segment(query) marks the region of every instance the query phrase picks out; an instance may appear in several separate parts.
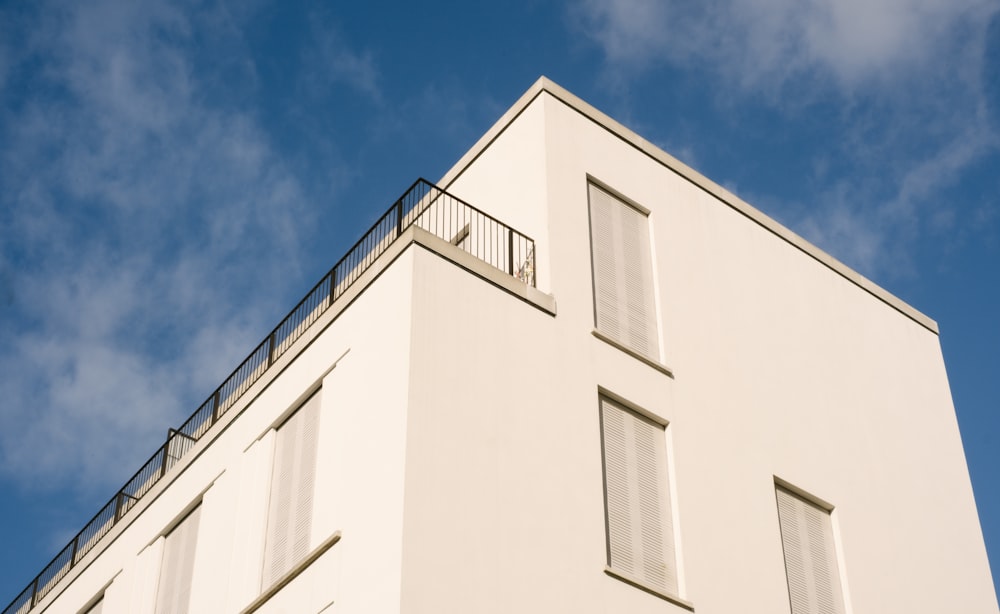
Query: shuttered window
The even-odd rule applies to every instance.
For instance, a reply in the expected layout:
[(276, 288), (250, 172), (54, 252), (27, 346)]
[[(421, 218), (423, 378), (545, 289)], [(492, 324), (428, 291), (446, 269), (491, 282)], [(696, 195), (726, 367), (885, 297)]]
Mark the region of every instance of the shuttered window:
[(600, 403), (603, 439), (608, 565), (612, 570), (668, 595), (677, 595), (677, 579), (672, 527), (664, 427), (625, 408), (612, 400), (602, 397)]
[(844, 614), (843, 598), (836, 557), (830, 512), (777, 485), (776, 490), (780, 528), (792, 614)]
[(648, 219), (646, 215), (592, 183), (589, 190), (596, 326), (598, 331), (636, 353), (655, 360), (659, 359), (658, 338), (656, 322)]
[(155, 614), (187, 614), (189, 608), (196, 546), (201, 507), (199, 505), (166, 536), (157, 593)]
[(266, 589), (308, 554), (312, 516), (320, 395), (318, 391), (277, 430), (274, 462), (268, 515), (262, 587)]

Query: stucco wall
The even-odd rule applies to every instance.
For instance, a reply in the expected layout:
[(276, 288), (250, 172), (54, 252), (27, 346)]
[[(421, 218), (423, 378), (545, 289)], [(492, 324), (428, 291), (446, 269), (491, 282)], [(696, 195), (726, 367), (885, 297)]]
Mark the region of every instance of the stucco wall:
[[(343, 538), (259, 611), (315, 612), (332, 604), (342, 612), (681, 612), (687, 610), (605, 574), (606, 548), (598, 393), (604, 390), (666, 424), (681, 597), (703, 614), (789, 611), (774, 491), (776, 477), (832, 505), (850, 613), (998, 612), (934, 323), (792, 237), (725, 201), (722, 188), (707, 188), (657, 157), (588, 107), (572, 107), (536, 86), (445, 179), (447, 190), (535, 239), (539, 289), (550, 297), (505, 288), (447, 244), (411, 246), (379, 261), (380, 276), (260, 394), (238, 418), (132, 520), (45, 602), (47, 613), (76, 613), (106, 587), (104, 613), (152, 612), (164, 535), (198, 500), (202, 502), (191, 612), (239, 611), (259, 594), (275, 426), (322, 384), (312, 547), (341, 530)], [(649, 209), (662, 366), (647, 365), (595, 336), (587, 197), (588, 177)]]
[[(202, 506), (192, 585), (191, 613), (237, 612), (259, 595), (275, 427), (321, 384), (320, 431), (310, 548), (347, 526), (344, 538), (259, 612), (317, 611), (334, 601), (355, 611), (394, 611), (398, 609), (402, 518), (402, 489), (405, 443), (412, 265), (410, 253), (404, 253), (379, 277), (260, 394), (237, 419), (152, 502), (93, 561), (50, 602), (44, 612), (74, 614), (106, 588), (103, 610), (106, 614), (129, 614), (153, 611), (164, 534), (199, 500)], [(353, 561), (349, 569), (339, 563), (344, 556)]]
[[(896, 300), (891, 305), (794, 243), (802, 239), (782, 237), (560, 101), (542, 93), (465, 168), (450, 171), (450, 190), (535, 238), (544, 257), (544, 289), (555, 296), (559, 315), (549, 321), (528, 308), (514, 308), (446, 272), (426, 276), (413, 308), (428, 338), (414, 342), (414, 356), (432, 355), (437, 369), (415, 376), (412, 406), (411, 427), (407, 482), (407, 563), (441, 534), (430, 570), (442, 564), (462, 595), (487, 594), (507, 605), (481, 605), (481, 611), (510, 611), (510, 587), (553, 608), (610, 612), (647, 596), (603, 575), (604, 552), (597, 391), (602, 386), (669, 422), (683, 596), (701, 612), (782, 612), (789, 608), (773, 487), (776, 477), (832, 504), (848, 600), (853, 612), (997, 612), (997, 607), (937, 335)], [(593, 308), (587, 200), (588, 175), (649, 209), (663, 362), (675, 372), (673, 380), (592, 336)], [(442, 493), (453, 486), (463, 490), (467, 520), (435, 521), (415, 494), (424, 489)], [(431, 589), (413, 578), (404, 584), (416, 596)], [(449, 303), (450, 286), (460, 287), (461, 304)], [(434, 528), (410, 532), (411, 521)], [(466, 376), (442, 380), (449, 371)]]

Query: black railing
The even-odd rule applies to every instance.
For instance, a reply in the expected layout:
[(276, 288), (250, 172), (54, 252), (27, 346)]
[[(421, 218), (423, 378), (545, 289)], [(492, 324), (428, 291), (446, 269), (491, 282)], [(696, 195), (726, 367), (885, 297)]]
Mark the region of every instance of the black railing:
[(423, 179), (418, 179), (342, 258), (212, 394), (178, 429), (169, 429), (166, 441), (125, 485), (15, 599), (3, 610), (2, 614), (25, 614), (97, 544), (112, 528), (194, 445), (237, 401), (262, 375), (371, 265), (405, 230), (414, 225), (450, 242), (490, 265), (530, 285), (535, 286), (534, 241)]

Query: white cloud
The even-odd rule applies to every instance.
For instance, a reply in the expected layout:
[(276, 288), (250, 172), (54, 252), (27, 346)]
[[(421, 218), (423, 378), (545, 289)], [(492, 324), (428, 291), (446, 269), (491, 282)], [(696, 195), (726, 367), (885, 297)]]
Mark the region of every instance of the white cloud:
[(851, 87), (872, 79), (897, 79), (903, 74), (919, 74), (929, 62), (934, 62), (942, 49), (954, 45), (956, 36), (967, 36), (970, 29), (983, 28), (997, 8), (991, 0), (822, 0), (804, 3), (797, 0), (712, 0), (696, 3), (665, 0), (585, 0), (577, 7), (575, 16), (585, 33), (600, 45), (614, 69), (640, 69), (659, 62), (696, 62), (750, 87), (773, 87), (811, 71), (834, 77), (841, 86)]
[(345, 82), (378, 103), (382, 102), (382, 93), (378, 83), (379, 75), (371, 53), (356, 54), (342, 47), (328, 49), (329, 54), (328, 59), (329, 63), (328, 68), (335, 79)]
[(349, 45), (343, 32), (334, 19), (321, 9), (315, 9), (310, 16), (309, 43), (306, 48), (302, 64), (308, 68), (304, 71), (304, 89), (314, 95), (318, 95), (339, 84), (346, 85), (376, 104), (382, 104), (384, 99), (381, 84), (381, 74), (373, 53), (369, 50), (356, 51)]
[(712, 0), (696, 3), (654, 0), (585, 0), (573, 13), (576, 26), (601, 48), (606, 60), (604, 78), (622, 90), (632, 80), (663, 65), (699, 73), (712, 82), (720, 106), (731, 110), (734, 101), (764, 104), (784, 112), (790, 126), (808, 122), (811, 109), (823, 108), (823, 121), (838, 129), (838, 138), (814, 153), (813, 198), (808, 202), (772, 203), (771, 210), (808, 238), (869, 275), (907, 275), (913, 271), (915, 246), (922, 235), (972, 221), (938, 195), (961, 179), (963, 171), (1000, 147), (997, 122), (990, 115), (985, 79), (989, 79), (987, 36), (991, 21), (1000, 13), (1000, 5), (990, 0), (818, 0)]
[(21, 20), (30, 44), (18, 60), (34, 66), (27, 87), (5, 95), (21, 97), (0, 111), (0, 132), (7, 140), (0, 154), (0, 233), (0, 278), (9, 289), (0, 310), (0, 328), (6, 341), (0, 352), (0, 394), (6, 400), (0, 416), (0, 474), (27, 488), (74, 488), (85, 494), (117, 487), (155, 448), (168, 429), (190, 414), (264, 334), (289, 287), (300, 287), (300, 245), (311, 231), (311, 215), (297, 175), (284, 162), (252, 115), (238, 106), (212, 106), (189, 46), (195, 37), (211, 38), (218, 27), (235, 28), (218, 12), (200, 21), (199, 6), (105, 1), (44, 4)]

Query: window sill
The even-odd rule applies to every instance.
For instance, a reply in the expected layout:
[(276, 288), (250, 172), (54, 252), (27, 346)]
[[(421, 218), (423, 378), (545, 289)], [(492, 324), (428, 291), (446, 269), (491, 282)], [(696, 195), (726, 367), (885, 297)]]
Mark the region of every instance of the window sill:
[(255, 600), (242, 610), (239, 614), (250, 614), (257, 610), (305, 570), (323, 554), (339, 541), (342, 533), (338, 530), (324, 541), (281, 577), (264, 590)]
[(670, 595), (650, 586), (642, 581), (635, 578), (629, 575), (613, 569), (609, 566), (605, 566), (604, 570), (605, 574), (615, 578), (646, 592), (692, 612), (695, 610), (693, 604), (678, 597)]
[(617, 341), (595, 329), (591, 332), (593, 336), (638, 360), (673, 379), (674, 377), (672, 370), (665, 365), (659, 362), (641, 354), (625, 346)]

